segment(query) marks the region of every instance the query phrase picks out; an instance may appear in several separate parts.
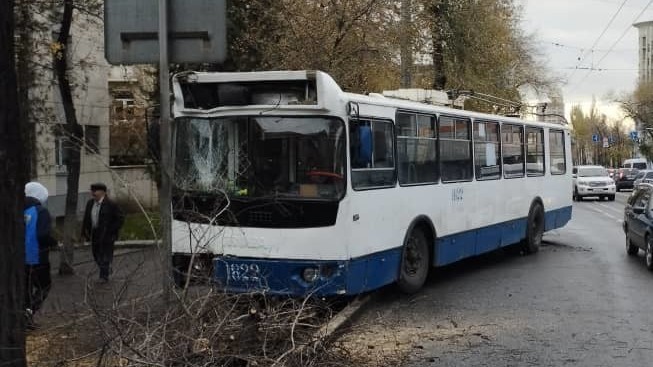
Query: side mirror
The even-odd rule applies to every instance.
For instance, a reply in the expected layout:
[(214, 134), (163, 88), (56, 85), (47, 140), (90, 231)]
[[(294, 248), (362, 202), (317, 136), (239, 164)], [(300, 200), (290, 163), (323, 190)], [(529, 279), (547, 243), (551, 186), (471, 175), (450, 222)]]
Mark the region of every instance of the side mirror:
[(645, 209), (645, 207), (641, 207), (637, 206), (639, 207), (634, 207), (632, 208), (633, 212), (633, 213), (637, 214), (641, 214), (644, 213)]

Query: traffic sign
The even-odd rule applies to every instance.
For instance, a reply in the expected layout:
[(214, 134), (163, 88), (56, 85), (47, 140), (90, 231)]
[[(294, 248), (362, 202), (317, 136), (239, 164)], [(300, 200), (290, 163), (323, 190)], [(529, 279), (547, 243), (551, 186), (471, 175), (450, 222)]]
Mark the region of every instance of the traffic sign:
[[(169, 61), (176, 63), (196, 63), (223, 62), (227, 57), (226, 22), (226, 0), (168, 0), (169, 36)], [(159, 23), (159, 0), (104, 0), (105, 56), (110, 64), (124, 64), (155, 63), (159, 62), (159, 46), (158, 37)]]
[(638, 132), (636, 131), (631, 131), (630, 134), (630, 139), (634, 141), (636, 141), (638, 138)]
[(599, 135), (597, 134), (593, 134), (592, 137), (592, 141), (595, 142), (599, 142)]
[(608, 137), (603, 137), (603, 148), (608, 148), (609, 146), (609, 142)]

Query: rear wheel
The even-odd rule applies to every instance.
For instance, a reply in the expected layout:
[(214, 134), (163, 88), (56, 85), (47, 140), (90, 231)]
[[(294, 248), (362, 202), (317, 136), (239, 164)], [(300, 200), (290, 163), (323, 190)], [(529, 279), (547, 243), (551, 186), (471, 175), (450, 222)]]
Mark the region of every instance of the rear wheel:
[(423, 285), (427, 277), (430, 266), (429, 245), (425, 233), (419, 227), (413, 229), (407, 238), (403, 247), (399, 278), (397, 282), (399, 288), (402, 292), (410, 294), (417, 292)]
[(626, 229), (626, 246), (627, 254), (633, 256), (637, 255), (639, 249), (637, 246), (633, 245), (629, 235), (628, 233), (628, 229)]
[(647, 269), (653, 271), (653, 240), (648, 236), (647, 235), (645, 259)]
[(542, 242), (544, 230), (544, 211), (542, 205), (537, 202), (532, 205), (528, 215), (526, 237), (523, 247), (524, 251), (529, 254), (537, 252)]

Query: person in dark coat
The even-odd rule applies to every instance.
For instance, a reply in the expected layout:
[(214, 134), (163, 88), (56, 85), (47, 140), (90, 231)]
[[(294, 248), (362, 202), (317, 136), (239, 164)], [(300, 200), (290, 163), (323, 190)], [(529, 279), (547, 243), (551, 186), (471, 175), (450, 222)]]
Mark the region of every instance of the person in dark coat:
[(33, 316), (41, 307), (48, 295), (51, 285), (49, 250), (58, 244), (51, 234), (51, 219), (49, 211), (44, 206), (48, 197), (48, 191), (42, 184), (35, 182), (30, 182), (25, 185), (25, 205), (24, 209), (25, 231), (25, 267), (26, 277), (25, 304), (27, 323), (29, 329), (37, 328), (33, 320)]
[(92, 198), (87, 202), (84, 215), (82, 229), (82, 238), (91, 242), (93, 257), (100, 270), (100, 282), (107, 282), (109, 279), (114, 250), (114, 244), (124, 221), (124, 216), (117, 204), (110, 200), (107, 194), (107, 189), (105, 184), (101, 183), (95, 183), (90, 186)]

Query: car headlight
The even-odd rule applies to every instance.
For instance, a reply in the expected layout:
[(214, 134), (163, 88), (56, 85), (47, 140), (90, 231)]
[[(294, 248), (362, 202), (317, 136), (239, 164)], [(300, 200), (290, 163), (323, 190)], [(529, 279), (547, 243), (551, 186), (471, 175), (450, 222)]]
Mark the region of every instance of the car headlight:
[(583, 185), (582, 186), (588, 185), (588, 182), (586, 181), (581, 180), (577, 181), (578, 186), (579, 185)]

